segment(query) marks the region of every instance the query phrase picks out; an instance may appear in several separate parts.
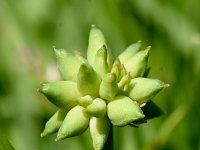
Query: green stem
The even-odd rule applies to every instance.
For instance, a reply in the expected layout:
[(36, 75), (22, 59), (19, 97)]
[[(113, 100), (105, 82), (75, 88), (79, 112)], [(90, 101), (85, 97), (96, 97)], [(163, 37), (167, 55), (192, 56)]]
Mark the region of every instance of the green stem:
[(111, 125), (110, 128), (110, 130), (107, 141), (103, 149), (104, 150), (114, 150), (114, 146), (113, 137), (113, 125)]

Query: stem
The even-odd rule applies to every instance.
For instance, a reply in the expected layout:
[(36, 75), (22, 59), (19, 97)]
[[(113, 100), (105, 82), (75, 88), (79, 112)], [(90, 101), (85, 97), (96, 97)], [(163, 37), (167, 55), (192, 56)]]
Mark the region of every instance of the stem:
[(103, 150), (114, 150), (114, 146), (113, 137), (113, 124), (112, 126), (111, 124), (110, 129), (108, 137), (107, 142), (106, 142), (104, 147)]

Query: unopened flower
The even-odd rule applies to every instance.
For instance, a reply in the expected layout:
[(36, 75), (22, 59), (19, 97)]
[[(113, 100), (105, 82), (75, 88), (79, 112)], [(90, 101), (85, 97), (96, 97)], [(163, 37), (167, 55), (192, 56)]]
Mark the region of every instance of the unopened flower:
[(151, 100), (158, 92), (169, 85), (159, 80), (146, 78), (144, 77), (149, 69), (147, 65), (150, 47), (144, 50), (140, 50), (141, 45), (140, 41), (130, 46), (116, 58), (112, 57), (110, 52), (107, 47), (103, 33), (97, 28), (93, 26), (90, 32), (89, 39), (89, 43), (87, 53), (87, 60), (78, 54), (74, 54), (62, 49), (54, 49), (56, 55), (58, 67), (62, 77), (63, 77), (63, 81), (59, 81), (51, 83), (42, 83), (38, 91), (43, 94), (54, 104), (60, 109), (52, 116), (46, 124), (44, 130), (41, 135), (43, 137), (53, 133), (57, 132), (56, 142), (57, 141), (70, 137), (80, 135), (89, 127), (93, 143), (94, 150), (101, 150), (103, 148), (108, 136), (111, 124), (117, 126), (125, 126), (127, 125), (136, 126), (160, 114), (160, 110)]

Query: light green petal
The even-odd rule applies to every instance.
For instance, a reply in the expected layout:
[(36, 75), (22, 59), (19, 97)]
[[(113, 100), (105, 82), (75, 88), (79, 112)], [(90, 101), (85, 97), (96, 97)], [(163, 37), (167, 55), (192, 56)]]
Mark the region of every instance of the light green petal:
[(112, 123), (113, 124), (119, 126), (124, 126), (132, 122), (133, 121), (143, 118), (144, 118), (144, 115), (138, 103), (132, 100), (128, 97), (122, 96), (117, 96), (116, 99), (108, 103), (107, 108), (107, 112), (108, 116)]
[(119, 58), (123, 65), (125, 62), (126, 62), (136, 54), (140, 49), (141, 45), (141, 41), (137, 41), (139, 42), (132, 44), (122, 52), (119, 56)]
[(104, 46), (100, 48), (97, 52), (95, 56), (94, 65), (93, 64), (94, 69), (101, 77), (102, 79), (104, 75), (110, 71), (107, 61), (107, 48)]
[(109, 73), (105, 75), (103, 80), (102, 81), (100, 85), (99, 94), (102, 99), (108, 100), (112, 100), (115, 96), (117, 94), (118, 90), (116, 79), (116, 75), (111, 73)]
[(54, 133), (57, 132), (61, 125), (67, 113), (67, 111), (62, 109), (59, 109), (47, 122), (45, 126), (45, 128), (43, 132), (41, 133), (41, 137), (45, 137), (46, 136)]
[(64, 80), (72, 81), (76, 81), (77, 77), (77, 75), (79, 68), (82, 63), (86, 61), (86, 60), (79, 55), (76, 55), (76, 56), (71, 53), (70, 53), (63, 49), (54, 49), (56, 56), (57, 60), (57, 64), (61, 74)]
[(136, 79), (132, 79), (129, 85), (129, 90), (128, 94), (130, 98), (138, 102), (139, 103), (144, 103), (148, 100), (155, 96), (156, 94), (164, 88), (168, 86), (170, 86), (169, 85), (157, 79), (140, 78), (134, 78)]
[(77, 83), (79, 91), (84, 95), (89, 95), (98, 96), (99, 92), (99, 88), (101, 80), (100, 76), (96, 73), (90, 65), (86, 63), (83, 63), (80, 67), (77, 77)]
[(105, 116), (106, 112), (106, 105), (105, 101), (99, 98), (96, 98), (91, 104), (87, 106), (86, 111), (91, 115), (95, 117), (102, 118)]
[(97, 150), (102, 150), (105, 144), (109, 133), (110, 127), (110, 123), (107, 117), (103, 118), (98, 118), (92, 117), (90, 120), (90, 133), (92, 138), (93, 144), (94, 149)]
[(71, 108), (77, 104), (77, 101), (76, 101), (81, 95), (77, 88), (77, 84), (75, 82), (69, 81), (57, 81), (59, 82), (46, 83), (42, 84), (42, 87), (38, 89), (38, 91), (45, 95), (52, 103), (61, 108), (63, 108), (67, 110), (71, 109)]
[(146, 50), (137, 52), (133, 57), (126, 62), (124, 63), (125, 69), (126, 67), (127, 72), (130, 72), (131, 77), (134, 78), (143, 76), (147, 66), (148, 58), (150, 48), (149, 46)]
[(90, 117), (84, 110), (85, 109), (81, 106), (76, 106), (70, 110), (64, 120), (58, 132), (56, 140), (57, 141), (61, 140), (65, 138), (76, 136), (81, 134), (88, 128)]

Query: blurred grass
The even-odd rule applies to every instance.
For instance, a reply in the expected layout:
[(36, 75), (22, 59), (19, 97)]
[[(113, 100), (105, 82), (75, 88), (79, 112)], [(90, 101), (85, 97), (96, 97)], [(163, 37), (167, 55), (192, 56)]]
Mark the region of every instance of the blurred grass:
[(200, 0), (182, 0), (164, 1), (154, 0), (150, 1), (146, 0), (130, 0), (126, 1), (120, 0), (90, 0), (86, 1), (70, 0), (31, 0), (27, 1), (23, 0), (0, 0), (0, 137), (6, 137), (15, 149), (23, 150), (68, 149), (87, 150), (92, 149), (90, 136), (88, 131), (81, 136), (68, 139), (58, 143), (54, 142), (55, 135), (47, 138), (41, 139), (39, 135), (49, 117), (54, 113), (56, 108), (43, 97), (36, 92), (38, 86), (40, 81), (54, 81), (59, 78), (56, 74), (54, 67), (55, 59), (53, 55), (52, 46), (59, 48), (64, 48), (71, 51), (78, 50), (85, 54), (87, 47), (88, 34), (91, 24), (95, 24), (102, 29), (107, 39), (108, 43), (116, 56), (126, 48), (130, 44), (139, 40), (143, 41), (144, 48), (149, 45), (153, 46), (150, 54), (149, 65), (152, 68), (149, 77), (154, 78), (158, 78), (166, 82), (171, 84), (171, 87), (160, 93), (154, 100), (165, 112), (164, 116), (153, 120), (137, 129), (129, 127), (121, 128), (115, 126), (115, 150), (121, 150), (144, 149), (148, 150), (152, 149), (173, 150), (195, 150), (200, 148), (200, 132), (199, 128), (200, 122), (199, 118), (200, 114), (200, 96), (199, 92), (200, 86)]

